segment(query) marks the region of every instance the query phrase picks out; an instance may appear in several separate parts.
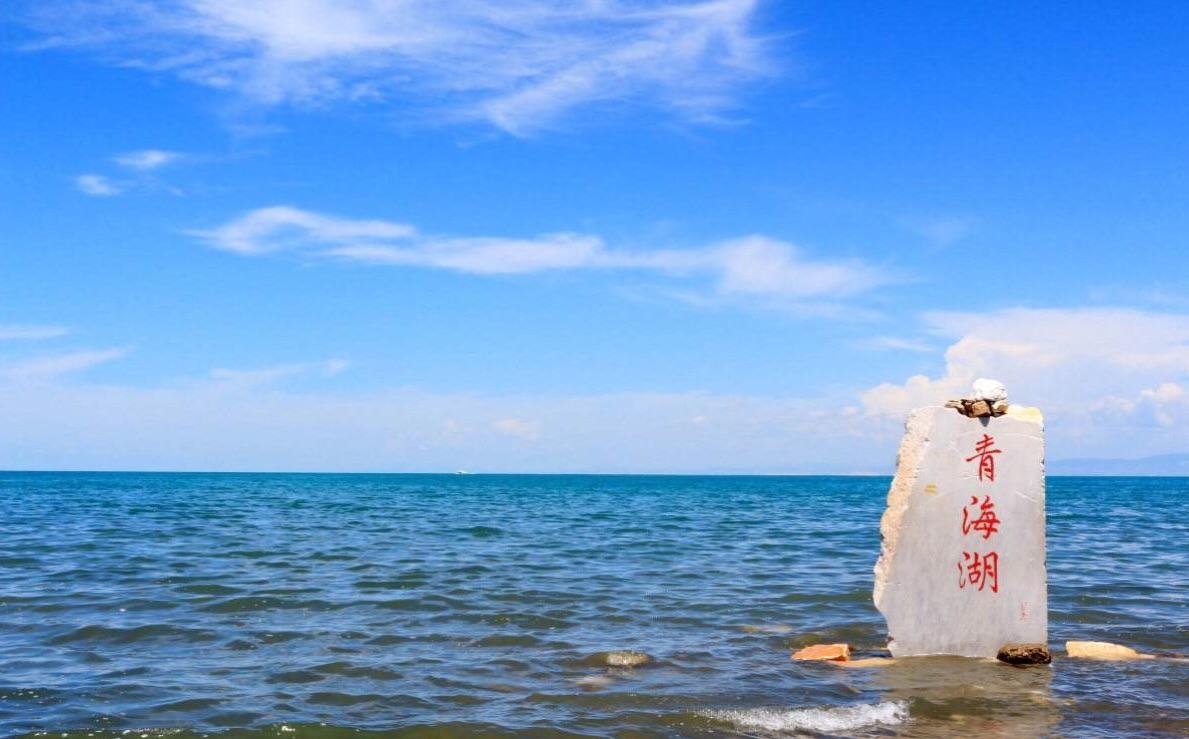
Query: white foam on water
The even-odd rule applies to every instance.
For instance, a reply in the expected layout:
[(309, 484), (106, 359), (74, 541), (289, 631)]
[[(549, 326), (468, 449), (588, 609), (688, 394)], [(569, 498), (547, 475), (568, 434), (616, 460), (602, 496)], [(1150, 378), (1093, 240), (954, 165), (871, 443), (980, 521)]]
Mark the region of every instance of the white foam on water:
[(765, 708), (719, 710), (702, 712), (703, 716), (716, 720), (731, 723), (742, 729), (776, 732), (812, 731), (822, 733), (843, 732), (874, 725), (899, 725), (909, 720), (908, 704), (902, 701), (840, 707), (793, 709)]

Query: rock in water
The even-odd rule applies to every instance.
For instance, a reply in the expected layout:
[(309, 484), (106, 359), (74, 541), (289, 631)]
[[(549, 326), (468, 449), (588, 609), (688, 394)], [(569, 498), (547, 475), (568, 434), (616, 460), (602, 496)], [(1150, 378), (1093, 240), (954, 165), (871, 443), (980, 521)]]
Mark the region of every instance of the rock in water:
[(603, 653), (602, 658), (606, 665), (612, 667), (635, 667), (644, 665), (652, 662), (652, 657), (646, 653), (629, 650), (615, 651)]
[(1042, 416), (1037, 409), (1010, 405), (1005, 415), (973, 419), (946, 407), (917, 408), (909, 417), (881, 526), (882, 548), (875, 570), (874, 601), (887, 621), (892, 656), (947, 655), (994, 658), (1002, 644), (1014, 643), (1047, 644), (1047, 587), (1045, 565), (1045, 514)]
[(884, 667), (896, 664), (895, 658), (881, 657), (871, 657), (869, 658), (863, 658), (855, 660), (845, 660), (847, 661), (836, 660), (830, 661), (830, 664), (846, 667), (864, 668), (873, 667)]
[(1016, 665), (1051, 664), (1051, 654), (1045, 644), (1008, 644), (1001, 647), (997, 654), (997, 659), (1008, 664)]
[(1088, 641), (1066, 641), (1066, 647), (1067, 655), (1072, 658), (1118, 661), (1150, 658), (1150, 656), (1141, 654), (1131, 648), (1121, 645), (1106, 642)]
[(755, 625), (749, 624), (739, 627), (743, 632), (757, 634), (785, 634), (792, 631), (792, 627), (784, 624), (763, 624)]
[(790, 658), (797, 661), (808, 660), (841, 661), (849, 661), (850, 651), (849, 645), (842, 643), (835, 644), (822, 644), (805, 647), (793, 653)]
[(591, 675), (578, 678), (573, 681), (575, 685), (585, 690), (599, 690), (609, 686), (614, 682), (610, 676), (604, 675)]

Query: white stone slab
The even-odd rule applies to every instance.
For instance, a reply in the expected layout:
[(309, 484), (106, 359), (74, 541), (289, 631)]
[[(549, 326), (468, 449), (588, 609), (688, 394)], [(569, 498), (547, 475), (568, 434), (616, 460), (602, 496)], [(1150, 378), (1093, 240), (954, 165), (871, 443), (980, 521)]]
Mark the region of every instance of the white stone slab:
[(1045, 565), (1045, 512), (1043, 419), (1037, 409), (1011, 405), (1006, 416), (969, 419), (952, 409), (933, 407), (914, 410), (908, 420), (881, 528), (883, 543), (875, 571), (874, 603), (888, 621), (889, 649), (895, 657), (939, 654), (994, 658), (1000, 646), (1011, 642), (1047, 643), (1047, 585)]

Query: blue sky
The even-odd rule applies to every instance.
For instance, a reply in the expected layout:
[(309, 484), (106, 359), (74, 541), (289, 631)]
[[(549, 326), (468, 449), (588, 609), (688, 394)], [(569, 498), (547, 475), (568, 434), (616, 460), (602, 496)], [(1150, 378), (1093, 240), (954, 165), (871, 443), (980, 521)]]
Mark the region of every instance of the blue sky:
[(1182, 4), (885, 4), (719, 0), (612, 2), (412, 2), (176, 0), (157, 2), (14, 2), (3, 12), (0, 195), (0, 468), (712, 472), (888, 472), (907, 408), (957, 396), (979, 375), (1003, 379), (1014, 399), (1046, 410), (1050, 457), (1133, 457), (1189, 451), (1189, 208), (1189, 68), (1182, 50), (1189, 12)]

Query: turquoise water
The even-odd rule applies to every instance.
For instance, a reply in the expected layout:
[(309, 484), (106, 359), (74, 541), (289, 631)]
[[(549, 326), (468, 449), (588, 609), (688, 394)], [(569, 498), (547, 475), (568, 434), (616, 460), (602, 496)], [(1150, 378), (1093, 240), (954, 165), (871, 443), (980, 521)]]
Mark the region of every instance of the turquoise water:
[[(1057, 659), (1050, 668), (1020, 668), (955, 659), (922, 659), (881, 669), (858, 670), (789, 661), (789, 649), (820, 641), (847, 641), (862, 653), (877, 654), (886, 637), (869, 593), (888, 478), (0, 473), (0, 733), (84, 736), (471, 736), (796, 736), (1113, 736), (1189, 734), (1189, 663), (1165, 659), (1126, 663), (1091, 663)], [(1068, 639), (1114, 640), (1149, 652), (1185, 655), (1189, 636), (1189, 478), (1054, 478), (1049, 481), (1050, 638), (1055, 651)], [(609, 667), (608, 650), (647, 652), (653, 661), (635, 668)]]

